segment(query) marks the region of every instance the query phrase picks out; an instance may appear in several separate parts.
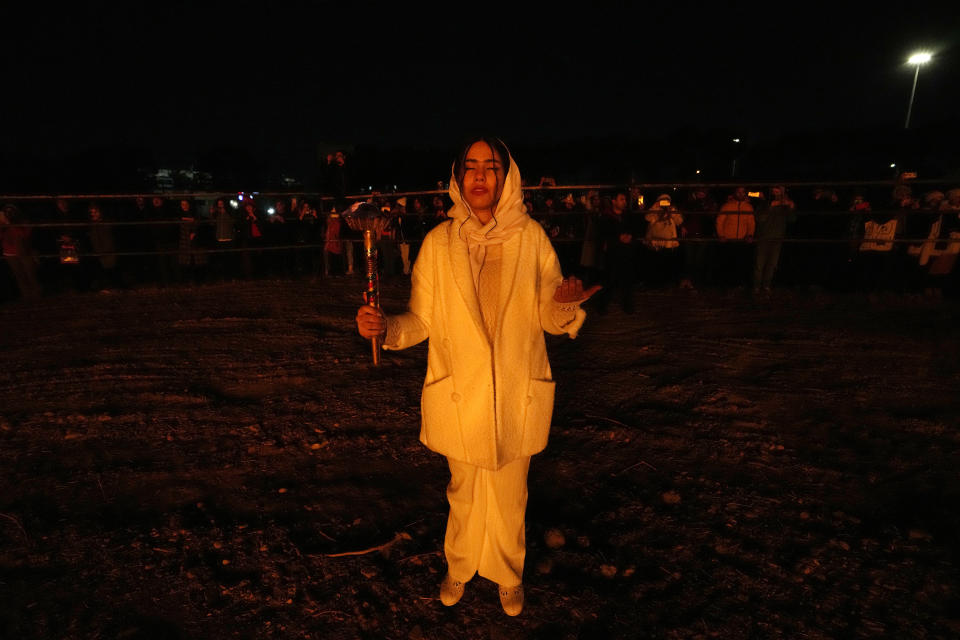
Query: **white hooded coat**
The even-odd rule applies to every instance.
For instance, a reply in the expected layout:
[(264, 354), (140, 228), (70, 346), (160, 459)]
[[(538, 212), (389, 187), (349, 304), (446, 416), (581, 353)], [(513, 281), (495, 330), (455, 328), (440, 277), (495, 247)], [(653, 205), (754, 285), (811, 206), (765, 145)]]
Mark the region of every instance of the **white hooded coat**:
[[(403, 349), (429, 338), (427, 370), (421, 400), (422, 420), (420, 439), (428, 448), (447, 457), (494, 471), (521, 457), (534, 455), (546, 447), (552, 416), (555, 386), (547, 356), (544, 333), (576, 335), (587, 314), (578, 308), (572, 318), (561, 327), (553, 295), (563, 279), (556, 254), (543, 229), (524, 212), (519, 171), (512, 159), (494, 216), (498, 224), (485, 232), (460, 194), (455, 175), (451, 178), (449, 194), (455, 205), (447, 215), (452, 219), (435, 227), (424, 240), (413, 269), (411, 296), (407, 313), (390, 317), (384, 349)], [(476, 262), (478, 247), (491, 242), (502, 244), (499, 301), (495, 335), (488, 338), (480, 308), (471, 256)]]

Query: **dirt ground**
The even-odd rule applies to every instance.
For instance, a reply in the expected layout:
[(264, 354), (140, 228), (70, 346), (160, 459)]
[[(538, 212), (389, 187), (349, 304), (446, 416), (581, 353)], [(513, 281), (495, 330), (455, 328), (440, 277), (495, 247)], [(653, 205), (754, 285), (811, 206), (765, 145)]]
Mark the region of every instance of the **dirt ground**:
[[(442, 607), (436, 590), (443, 573), (446, 462), (418, 444), (419, 394), (425, 370), (426, 346), (385, 354), (382, 367), (372, 368), (369, 348), (352, 327), (359, 282), (343, 278), (324, 281), (262, 281), (58, 296), (0, 306), (0, 638), (399, 638), (836, 638), (859, 637), (947, 638), (960, 636), (960, 438), (958, 302), (783, 292), (755, 301), (738, 292), (640, 291), (635, 315), (591, 313), (579, 339), (548, 338), (558, 397), (549, 447), (532, 462), (527, 523), (526, 608), (517, 619), (502, 614), (494, 585), (476, 578), (457, 607)], [(383, 286), (387, 311), (401, 309), (409, 286), (401, 277)]]

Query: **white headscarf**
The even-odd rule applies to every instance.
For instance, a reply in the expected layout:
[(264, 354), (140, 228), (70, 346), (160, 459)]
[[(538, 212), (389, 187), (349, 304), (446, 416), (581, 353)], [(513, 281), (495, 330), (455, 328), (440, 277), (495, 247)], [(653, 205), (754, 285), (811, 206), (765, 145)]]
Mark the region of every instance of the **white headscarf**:
[(480, 270), (483, 263), (488, 245), (501, 244), (520, 232), (530, 219), (523, 204), (522, 184), (519, 169), (508, 151), (509, 167), (498, 203), (495, 206), (492, 219), (485, 225), (479, 221), (461, 194), (454, 166), (448, 192), (454, 205), (447, 213), (448, 217), (452, 218), (458, 234), (466, 243), (470, 258), (475, 286), (477, 286)]

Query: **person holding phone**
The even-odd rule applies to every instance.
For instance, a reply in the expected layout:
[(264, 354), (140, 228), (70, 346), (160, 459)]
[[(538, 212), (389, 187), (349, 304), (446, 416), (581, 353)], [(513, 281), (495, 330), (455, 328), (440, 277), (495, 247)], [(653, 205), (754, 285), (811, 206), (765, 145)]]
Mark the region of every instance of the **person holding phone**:
[(725, 284), (742, 285), (752, 256), (748, 244), (753, 241), (755, 229), (754, 208), (748, 197), (747, 188), (737, 187), (720, 209), (716, 219), (716, 232), (721, 244), (718, 249), (720, 269), (724, 272)]
[(787, 234), (789, 225), (796, 221), (795, 204), (788, 194), (785, 185), (775, 185), (770, 188), (768, 196), (761, 200), (756, 217), (756, 230), (757, 240), (754, 259), (753, 284), (753, 293), (770, 293), (773, 278), (778, 266), (783, 241)]
[(423, 389), (420, 440), (430, 449), (445, 456), (452, 476), (446, 491), (450, 507), (444, 543), (448, 571), (440, 586), (440, 601), (449, 607), (459, 601), (469, 580), (477, 574), (497, 583), (502, 607), (509, 616), (520, 614), (524, 601), (522, 579), (525, 556), (524, 523), (530, 458), (545, 448), (553, 411), (555, 385), (546, 353), (544, 332), (575, 337), (587, 314), (579, 306), (600, 287), (585, 290), (577, 277), (564, 278), (554, 250), (545, 232), (524, 210), (519, 169), (502, 141), (492, 137), (470, 138), (454, 161), (448, 194), (453, 203), (446, 220), (427, 233), (413, 268), (408, 312), (387, 318), (380, 309), (362, 305), (355, 316), (360, 335), (368, 339), (379, 336), (385, 349), (403, 349), (429, 339), (426, 377)]

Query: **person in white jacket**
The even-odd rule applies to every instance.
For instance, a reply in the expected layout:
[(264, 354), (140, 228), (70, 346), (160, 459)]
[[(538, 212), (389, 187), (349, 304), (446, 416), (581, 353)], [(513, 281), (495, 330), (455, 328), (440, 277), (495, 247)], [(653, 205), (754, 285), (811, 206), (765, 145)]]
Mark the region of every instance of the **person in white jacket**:
[(495, 138), (476, 138), (466, 144), (454, 164), (448, 193), (454, 204), (445, 220), (426, 236), (414, 266), (408, 312), (387, 318), (380, 310), (364, 305), (357, 312), (358, 331), (364, 338), (381, 337), (384, 349), (403, 349), (429, 338), (427, 369), (421, 400), (422, 420), (420, 439), (427, 447), (447, 457), (452, 477), (446, 492), (450, 506), (444, 546), (448, 569), (440, 588), (441, 602), (449, 607), (459, 601), (465, 585), (476, 573), (498, 584), (501, 603), (507, 615), (519, 615), (523, 605), (522, 573), (525, 555), (524, 518), (530, 457), (546, 447), (554, 401), (554, 385), (546, 351), (544, 332), (575, 337), (587, 314), (579, 306), (599, 289), (599, 285), (584, 291), (581, 280), (563, 277), (555, 251), (541, 226), (529, 217), (523, 205), (520, 172), (503, 142)]

